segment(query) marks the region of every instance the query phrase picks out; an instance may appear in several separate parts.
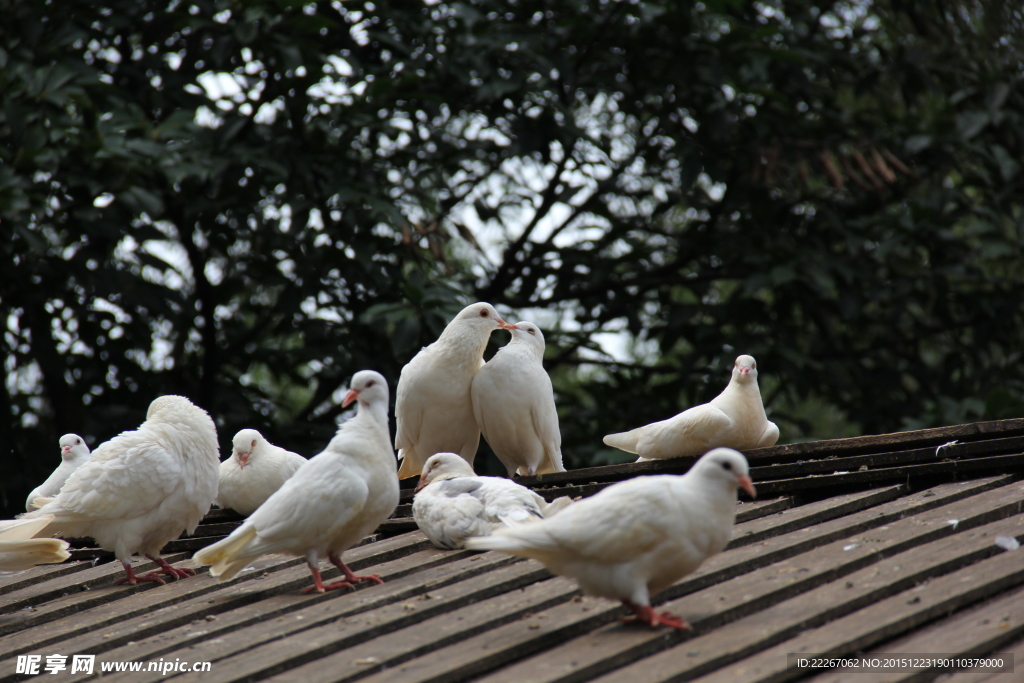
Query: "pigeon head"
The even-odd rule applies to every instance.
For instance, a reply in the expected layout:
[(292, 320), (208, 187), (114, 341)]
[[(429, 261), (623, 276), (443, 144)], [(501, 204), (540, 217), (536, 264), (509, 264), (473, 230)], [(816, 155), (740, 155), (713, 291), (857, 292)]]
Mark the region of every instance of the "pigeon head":
[(735, 361), (732, 376), (733, 380), (744, 382), (756, 381), (757, 375), (757, 367), (755, 359), (751, 356), (747, 355), (739, 355)]
[(358, 399), (360, 406), (382, 405), (387, 407), (389, 398), (389, 391), (387, 382), (381, 374), (371, 370), (363, 370), (354, 374), (350, 384), (350, 389), (343, 399), (342, 407), (346, 407)]
[(721, 486), (731, 491), (740, 488), (747, 492), (752, 498), (756, 498), (756, 492), (749, 474), (748, 462), (741, 453), (733, 449), (721, 447), (713, 449), (701, 457), (694, 465), (690, 472), (710, 486)]
[(462, 477), (475, 476), (475, 472), (470, 464), (458, 454), (447, 452), (433, 454), (424, 464), (420, 480), (416, 488), (416, 492), (433, 482)]
[(245, 468), (258, 444), (264, 440), (262, 436), (256, 429), (243, 429), (236, 434), (232, 440), (233, 448), (233, 455), (237, 460), (241, 469)]
[(531, 322), (521, 321), (514, 324), (516, 329), (511, 331), (513, 341), (524, 344), (539, 352), (540, 357), (543, 357), (545, 345), (545, 340), (543, 334), (538, 326)]
[(62, 436), (59, 440), (59, 444), (61, 448), (61, 457), (65, 460), (89, 454), (89, 450), (83, 439), (78, 435), (69, 433)]
[(513, 330), (518, 328), (501, 319), (494, 307), (487, 303), (479, 302), (470, 305), (463, 309), (452, 322), (458, 323), (460, 327), (469, 327), (489, 332), (495, 329), (504, 329)]

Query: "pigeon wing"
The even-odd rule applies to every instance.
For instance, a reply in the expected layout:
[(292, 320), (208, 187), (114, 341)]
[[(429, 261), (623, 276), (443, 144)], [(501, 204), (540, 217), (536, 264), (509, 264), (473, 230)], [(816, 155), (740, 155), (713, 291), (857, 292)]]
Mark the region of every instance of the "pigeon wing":
[(562, 461), (560, 429), (550, 381), (544, 372), (546, 383), (546, 390), (533, 405), (531, 411), (531, 416), (533, 427), (544, 449), (544, 457), (536, 473), (564, 472), (565, 468)]
[(778, 426), (774, 422), (768, 421), (755, 446), (756, 448), (769, 447), (774, 445), (778, 440), (780, 434)]
[(479, 493), (480, 483), (473, 478), (467, 477), (441, 481), (430, 485), (417, 495), (413, 504), (413, 511), (415, 520), (420, 529), (438, 546), (447, 549), (461, 548), (465, 537), (489, 533), (490, 528), (481, 517), (484, 506), (481, 500), (474, 493)]
[(416, 392), (416, 377), (418, 373), (420, 354), (424, 353), (425, 348), (402, 370), (396, 393), (395, 418), (396, 427), (395, 448), (399, 450), (414, 449), (422, 425), (423, 415), (423, 404)]
[(439, 482), (437, 487), (440, 493), (449, 498), (454, 498), (464, 494), (470, 494), (479, 500), (480, 496), (477, 492), (482, 488), (482, 482), (474, 477), (459, 477), (452, 479), (444, 480)]
[(603, 564), (616, 564), (651, 550), (668, 538), (679, 534), (678, 524), (669, 521), (678, 510), (672, 499), (669, 481), (659, 481), (670, 477), (639, 477), (609, 488), (592, 497), (569, 506), (555, 516), (537, 524), (526, 525), (502, 532), (521, 542), (522, 555), (541, 559), (549, 557), (571, 556), (577, 559)]
[(313, 460), (289, 480), (247, 519), (257, 530), (256, 536), (246, 550), (246, 554), (253, 556), (299, 548), (306, 548), (316, 545), (319, 539), (335, 537), (360, 517), (369, 499), (369, 488), (362, 476), (336, 476), (337, 462)]
[(671, 419), (660, 423), (658, 428), (651, 429), (645, 428), (637, 443), (637, 454), (644, 458), (671, 458), (702, 454), (722, 440), (723, 436), (733, 425), (733, 420), (725, 412), (709, 404), (703, 404), (689, 409)]
[(96, 450), (92, 459), (81, 466), (71, 475), (58, 496), (44, 507), (43, 514), (53, 514), (55, 527), (64, 522), (74, 523), (79, 521), (132, 519), (146, 515), (158, 507), (185, 479), (183, 459), (156, 441), (134, 434), (127, 438), (110, 440)]

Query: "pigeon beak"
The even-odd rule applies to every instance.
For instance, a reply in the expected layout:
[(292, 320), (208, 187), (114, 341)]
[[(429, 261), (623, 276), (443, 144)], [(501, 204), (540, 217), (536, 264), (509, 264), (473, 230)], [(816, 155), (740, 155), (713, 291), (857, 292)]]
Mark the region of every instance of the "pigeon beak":
[(414, 492), (418, 492), (422, 489), (427, 485), (427, 481), (425, 477), (421, 476), (419, 481), (417, 485), (414, 490)]
[(350, 390), (345, 396), (342, 402), (342, 407), (344, 408), (348, 406), (353, 402), (357, 400), (359, 393), (357, 390)]
[(745, 375), (749, 374), (750, 370), (750, 368), (740, 366), (739, 371), (741, 375)]
[(756, 498), (756, 491), (751, 479), (748, 475), (743, 475), (738, 478), (739, 486), (752, 498)]
[(68, 454), (71, 450), (72, 446), (63, 446), (61, 449), (61, 455), (64, 456)]
[(247, 464), (249, 458), (252, 453), (244, 452), (239, 452), (237, 453), (240, 469), (244, 469)]
[(521, 329), (514, 324), (510, 324), (499, 318), (494, 319), (498, 324), (500, 329), (512, 330), (516, 330)]

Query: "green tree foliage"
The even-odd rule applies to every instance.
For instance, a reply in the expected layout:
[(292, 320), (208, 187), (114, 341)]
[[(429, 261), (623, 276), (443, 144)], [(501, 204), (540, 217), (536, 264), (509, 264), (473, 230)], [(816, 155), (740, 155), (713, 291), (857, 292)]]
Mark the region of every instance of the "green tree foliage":
[(74, 430), (95, 444), (141, 421), (148, 401), (160, 393), (186, 394), (216, 416), (223, 444), (244, 425), (310, 456), (326, 443), (340, 411), (337, 392), (354, 370), (372, 366), (396, 383), (401, 366), (466, 302), (482, 299), (545, 327), (569, 465), (608, 460), (599, 436), (673, 414), (720, 392), (735, 354), (756, 355), (767, 405), (787, 441), (1019, 415), (1024, 407), (1022, 282), (1024, 118), (1024, 14), (1015, 4), (994, 1), (768, 2), (385, 2), (208, 1), (0, 2), (0, 219), (5, 236), (0, 302), (6, 325), (5, 442), (11, 459), (2, 487), (8, 509), (55, 464), (58, 435)]

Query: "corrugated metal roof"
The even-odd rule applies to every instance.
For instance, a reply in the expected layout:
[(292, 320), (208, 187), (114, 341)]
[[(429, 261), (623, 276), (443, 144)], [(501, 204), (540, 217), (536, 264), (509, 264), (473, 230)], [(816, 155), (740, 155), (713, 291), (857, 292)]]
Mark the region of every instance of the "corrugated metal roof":
[[(618, 623), (626, 611), (616, 603), (580, 596), (571, 580), (550, 575), (540, 564), (498, 554), (435, 550), (408, 518), (409, 489), (395, 517), (344, 558), (355, 571), (380, 573), (387, 583), (320, 595), (301, 595), (311, 578), (302, 560), (271, 555), (258, 560), (235, 581), (218, 585), (206, 574), (166, 585), (112, 586), (123, 570), (102, 551), (83, 547), (71, 562), (0, 577), (0, 682), (25, 679), (16, 672), (17, 655), (92, 654), (101, 662), (212, 662), (209, 672), (107, 672), (103, 680), (201, 682), (264, 680), (293, 681), (548, 681), (619, 680), (784, 681), (811, 677), (809, 670), (792, 668), (789, 654), (1014, 652), (1024, 659), (1024, 551), (1008, 552), (994, 543), (998, 535), (1024, 540), (1024, 420), (1009, 420), (932, 430), (781, 446), (747, 453), (761, 500), (741, 502), (733, 540), (727, 550), (655, 598), (655, 604), (685, 616), (695, 628), (689, 633)], [(547, 497), (590, 494), (612, 482), (637, 475), (685, 471), (691, 459), (585, 469), (524, 480)], [(227, 511), (213, 511), (194, 537), (168, 546), (169, 560), (189, 567), (191, 552), (231, 531), (239, 519)], [(935, 672), (819, 674), (820, 681), (933, 680)], [(1024, 660), (1015, 674), (996, 674), (991, 681), (1024, 681)], [(61, 671), (60, 682), (90, 677)], [(950, 681), (980, 680), (977, 674), (962, 674)]]

